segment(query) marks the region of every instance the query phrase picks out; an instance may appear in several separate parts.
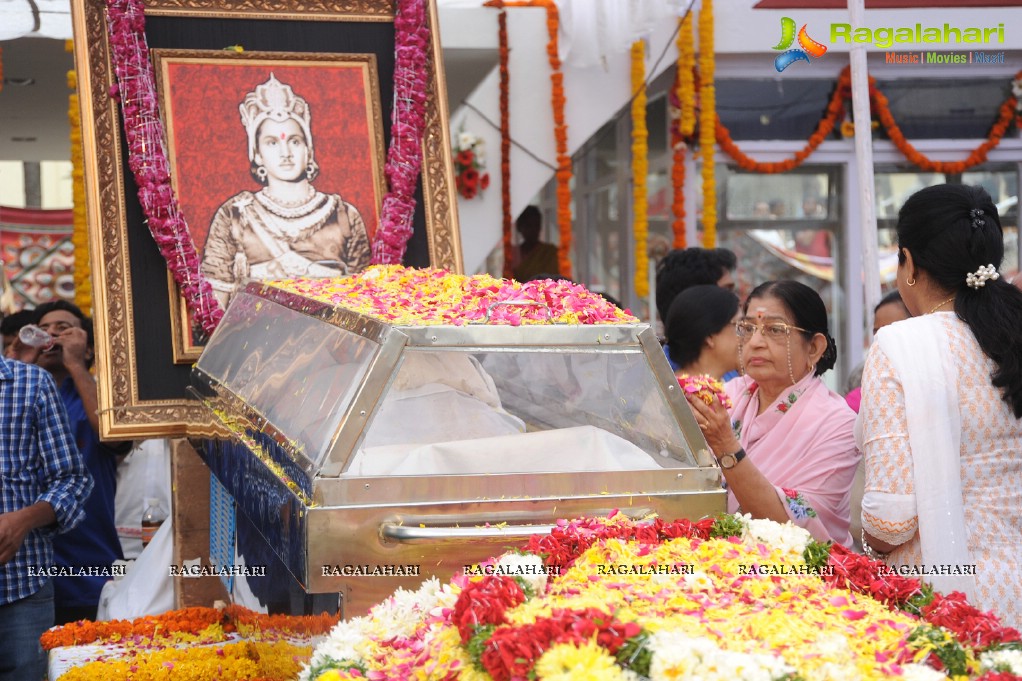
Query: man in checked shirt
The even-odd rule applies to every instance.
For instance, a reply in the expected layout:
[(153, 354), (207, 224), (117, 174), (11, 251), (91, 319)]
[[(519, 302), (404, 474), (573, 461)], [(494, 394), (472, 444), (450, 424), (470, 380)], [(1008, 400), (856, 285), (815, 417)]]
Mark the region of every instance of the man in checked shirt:
[(54, 622), (53, 585), (46, 571), (53, 565), (52, 537), (56, 534), (71, 529), (84, 518), (83, 506), (93, 487), (93, 480), (87, 471), (70, 431), (64, 407), (50, 373), (39, 367), (0, 357), (0, 681), (37, 681), (47, 676), (46, 658), (38, 639)]

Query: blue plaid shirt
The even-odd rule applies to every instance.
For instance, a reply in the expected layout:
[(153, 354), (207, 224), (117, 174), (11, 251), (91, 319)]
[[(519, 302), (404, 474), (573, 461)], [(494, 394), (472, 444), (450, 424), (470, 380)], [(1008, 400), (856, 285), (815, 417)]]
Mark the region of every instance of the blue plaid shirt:
[(52, 536), (76, 526), (84, 517), (83, 504), (93, 488), (93, 480), (86, 470), (69, 428), (65, 410), (50, 374), (41, 368), (0, 357), (0, 513), (10, 513), (43, 501), (51, 503), (57, 519), (57, 525), (33, 530), (27, 534), (20, 549), (12, 560), (0, 566), (0, 606), (31, 596), (50, 579), (43, 571), (53, 565)]

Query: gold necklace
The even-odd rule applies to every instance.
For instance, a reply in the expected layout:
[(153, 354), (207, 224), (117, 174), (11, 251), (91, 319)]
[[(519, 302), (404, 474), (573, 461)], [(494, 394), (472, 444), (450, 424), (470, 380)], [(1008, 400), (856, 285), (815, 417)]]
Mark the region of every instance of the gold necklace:
[(927, 314), (931, 314), (938, 310), (942, 306), (954, 300), (956, 296), (952, 294), (952, 296), (939, 303), (930, 310)]

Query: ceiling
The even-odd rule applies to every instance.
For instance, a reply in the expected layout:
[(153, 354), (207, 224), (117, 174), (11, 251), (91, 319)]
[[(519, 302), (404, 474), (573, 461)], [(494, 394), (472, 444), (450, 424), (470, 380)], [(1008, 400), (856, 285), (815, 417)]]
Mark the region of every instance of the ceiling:
[(29, 161), (66, 160), (70, 158), (68, 109), (70, 92), (67, 82), (67, 72), (74, 68), (73, 55), (65, 51), (65, 41), (45, 38), (20, 38), (0, 43), (4, 84), (0, 94), (0, 161), (20, 160)]

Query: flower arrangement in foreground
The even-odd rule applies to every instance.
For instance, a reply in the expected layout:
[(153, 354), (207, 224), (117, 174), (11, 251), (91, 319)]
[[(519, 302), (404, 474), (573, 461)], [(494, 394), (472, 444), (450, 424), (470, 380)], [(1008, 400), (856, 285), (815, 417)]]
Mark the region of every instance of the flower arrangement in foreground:
[(43, 634), (40, 642), (45, 650), (68, 646), (100, 644), (110, 647), (85, 664), (71, 669), (60, 677), (63, 681), (131, 679), (135, 681), (173, 678), (177, 680), (242, 679), (288, 680), (294, 678), (309, 659), (312, 651), (311, 638), (325, 634), (337, 623), (338, 616), (327, 614), (308, 616), (264, 615), (233, 604), (224, 608), (191, 607), (136, 619), (95, 622), (84, 620), (53, 628)]
[(365, 616), (338, 624), (302, 671), (301, 681), (431, 679), (485, 681), (589, 679), (594, 681), (696, 679), (705, 680), (926, 679), (967, 678), (1000, 681), (1022, 678), (1022, 645), (1017, 630), (1001, 627), (995, 615), (977, 612), (958, 592), (943, 597), (918, 580), (892, 574), (881, 564), (837, 546), (815, 542), (803, 528), (739, 515), (667, 522), (655, 517), (636, 522), (614, 512), (609, 517), (559, 522), (551, 534), (532, 537), (522, 552), (512, 552), (477, 567), (443, 585), (431, 578), (416, 592), (400, 590)]
[(485, 145), (483, 139), (471, 133), (463, 131), (457, 135), (457, 143), (454, 149), (454, 162), (456, 178), (456, 186), (459, 194), (466, 199), (472, 199), (480, 192), (488, 188), (490, 179), (485, 169)]
[(517, 326), (524, 324), (582, 324), (635, 323), (636, 319), (583, 286), (564, 281), (538, 280), (523, 284), (513, 280), (498, 279), (488, 275), (460, 275), (437, 269), (417, 269), (394, 265), (371, 267), (357, 275), (336, 279), (295, 279), (265, 282), (280, 289), (297, 293), (311, 299), (339, 306), (396, 325), (463, 325), (474, 323)]

